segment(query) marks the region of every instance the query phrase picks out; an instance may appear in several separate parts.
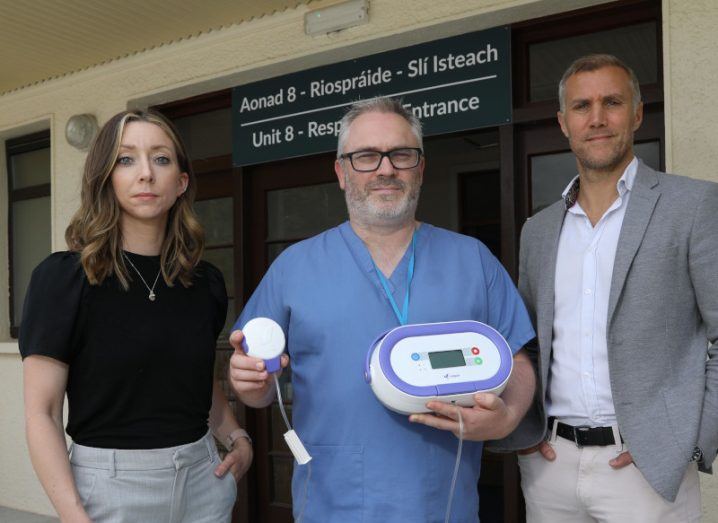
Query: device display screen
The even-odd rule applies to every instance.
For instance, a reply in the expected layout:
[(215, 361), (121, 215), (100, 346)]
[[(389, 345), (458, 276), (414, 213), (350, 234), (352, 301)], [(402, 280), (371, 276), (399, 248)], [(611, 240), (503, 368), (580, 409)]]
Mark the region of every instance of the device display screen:
[(432, 369), (439, 369), (451, 367), (466, 366), (466, 364), (462, 350), (450, 350), (452, 351), (429, 352), (428, 355)]

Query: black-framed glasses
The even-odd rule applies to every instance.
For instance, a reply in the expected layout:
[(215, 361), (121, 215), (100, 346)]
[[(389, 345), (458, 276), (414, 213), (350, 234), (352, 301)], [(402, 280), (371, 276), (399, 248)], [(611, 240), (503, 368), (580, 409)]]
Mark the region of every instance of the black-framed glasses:
[(394, 168), (399, 170), (415, 168), (419, 164), (423, 151), (419, 148), (399, 148), (384, 152), (372, 150), (361, 150), (343, 154), (339, 157), (343, 159), (348, 158), (354, 170), (360, 172), (373, 172), (379, 168), (384, 157), (387, 157)]

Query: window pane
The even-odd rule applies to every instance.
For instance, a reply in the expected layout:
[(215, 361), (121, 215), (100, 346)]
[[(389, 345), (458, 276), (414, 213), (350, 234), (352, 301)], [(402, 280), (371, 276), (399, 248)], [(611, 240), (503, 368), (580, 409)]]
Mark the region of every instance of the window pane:
[(557, 99), (558, 84), (563, 73), (574, 60), (582, 56), (593, 53), (606, 53), (615, 55), (633, 69), (641, 84), (652, 84), (658, 82), (658, 62), (656, 25), (654, 21), (605, 31), (529, 45), (530, 89), (529, 99), (535, 101)]
[(44, 148), (25, 153), (14, 154), (10, 157), (11, 165), (12, 189), (18, 189), (26, 187), (46, 184), (50, 183), (50, 148)]
[(634, 151), (637, 157), (638, 157), (648, 166), (656, 170), (660, 170), (660, 144), (657, 140), (655, 141), (647, 142), (638, 144), (634, 144)]
[(343, 193), (336, 182), (316, 185), (269, 191), (267, 195), (268, 219), (268, 240), (302, 239), (312, 236), (341, 223), (347, 219), (347, 211)]
[(499, 171), (482, 171), (461, 174), (461, 190), (460, 194), (461, 202), (461, 233), (477, 238), (485, 244), (495, 256), (499, 257), (501, 253), (501, 220), (500, 179)]
[(231, 141), (232, 137), (231, 122), (231, 109), (227, 108), (214, 111), (197, 114), (173, 120), (186, 146), (189, 157), (193, 160), (205, 159), (217, 156), (231, 154)]
[(575, 157), (571, 151), (561, 153), (532, 156), (530, 160), (532, 196), (532, 215), (560, 199), (561, 194), (572, 178), (578, 174)]
[(226, 197), (199, 201), (194, 203), (194, 208), (205, 231), (206, 246), (210, 247), (216, 245), (225, 245), (233, 243), (233, 209), (231, 197)]
[(234, 251), (232, 247), (227, 248), (211, 249), (205, 249), (203, 255), (203, 259), (216, 266), (221, 271), (225, 281), (226, 288), (228, 295), (232, 296), (234, 293)]
[(235, 298), (228, 298), (228, 306), (227, 313), (224, 326), (218, 338), (218, 342), (227, 342), (233, 325), (236, 320), (237, 315), (235, 311)]
[(12, 253), (14, 326), (19, 326), (21, 319), (22, 307), (32, 271), (51, 251), (50, 220), (50, 196), (40, 198), (18, 201), (12, 203)]

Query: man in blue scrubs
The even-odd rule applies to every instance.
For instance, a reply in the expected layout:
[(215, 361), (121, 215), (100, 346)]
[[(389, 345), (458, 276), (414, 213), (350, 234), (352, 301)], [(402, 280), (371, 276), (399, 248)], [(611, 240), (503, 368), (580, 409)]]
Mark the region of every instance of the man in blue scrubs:
[[(364, 361), (371, 342), (380, 334), (400, 324), (472, 319), (492, 325), (507, 339), (514, 354), (514, 371), (501, 398), (491, 394), (476, 394), (473, 408), (461, 408), (466, 438), (474, 441), (465, 443), (453, 501), (451, 522), (478, 522), (478, 484), (483, 440), (503, 438), (516, 427), (534, 397), (534, 370), (521, 347), (535, 336), (525, 308), (509, 276), (488, 249), (476, 240), (414, 220), (424, 169), (421, 129), (418, 120), (396, 100), (380, 98), (355, 103), (342, 121), (335, 170), (341, 187), (345, 192), (350, 221), (290, 247), (274, 262), (238, 319), (235, 330), (258, 315), (275, 319), (286, 332), (292, 365), (294, 427), (312, 457), (303, 523), (376, 523), (443, 522), (457, 448), (458, 407), (432, 401), (428, 406), (438, 414), (403, 416), (383, 408), (364, 379)], [(230, 339), (235, 351), (230, 363), (230, 381), (243, 403), (253, 407), (265, 407), (274, 399), (274, 385), (261, 360), (246, 356), (240, 349), (241, 331), (234, 331)], [(295, 518), (302, 505), (307, 466), (295, 466), (293, 481)]]

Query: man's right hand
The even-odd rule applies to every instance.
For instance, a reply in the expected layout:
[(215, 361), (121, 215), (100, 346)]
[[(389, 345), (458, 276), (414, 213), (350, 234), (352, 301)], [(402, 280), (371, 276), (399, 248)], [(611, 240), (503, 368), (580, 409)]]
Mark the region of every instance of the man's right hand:
[[(244, 336), (240, 329), (231, 333), (229, 340), (234, 352), (230, 359), (229, 366), (229, 383), (242, 402), (249, 406), (259, 408), (268, 405), (274, 397), (273, 380), (266, 370), (264, 360), (246, 355), (241, 345)], [(289, 356), (284, 353), (281, 357), (281, 367), (285, 368), (289, 363)], [(276, 377), (280, 376), (281, 370)]]
[(555, 451), (554, 450), (548, 441), (542, 440), (538, 445), (525, 449), (517, 451), (521, 455), (526, 455), (531, 454), (538, 451), (546, 460), (550, 461), (554, 461), (556, 457)]

